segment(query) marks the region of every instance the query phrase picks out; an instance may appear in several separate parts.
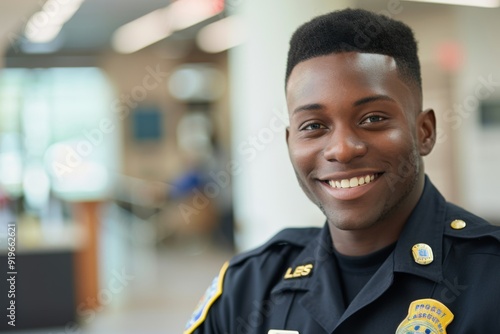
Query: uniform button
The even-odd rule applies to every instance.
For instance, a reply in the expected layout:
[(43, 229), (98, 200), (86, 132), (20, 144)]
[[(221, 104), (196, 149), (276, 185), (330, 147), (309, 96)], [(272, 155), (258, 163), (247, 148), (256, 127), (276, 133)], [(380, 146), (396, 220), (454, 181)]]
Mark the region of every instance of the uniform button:
[(460, 230), (466, 227), (466, 222), (462, 220), (458, 219), (453, 221), (452, 221), (450, 225), (451, 227), (452, 228), (456, 230)]

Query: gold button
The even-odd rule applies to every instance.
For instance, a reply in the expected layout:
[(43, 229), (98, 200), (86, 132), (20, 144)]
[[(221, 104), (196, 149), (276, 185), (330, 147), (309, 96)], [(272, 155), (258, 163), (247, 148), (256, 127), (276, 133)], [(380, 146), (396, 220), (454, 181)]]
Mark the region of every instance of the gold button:
[(453, 221), (452, 221), (450, 225), (452, 229), (458, 230), (462, 229), (466, 227), (466, 222), (462, 220), (458, 219)]
[(418, 243), (420, 244), (415, 244), (412, 248), (412, 254), (416, 263), (422, 265), (427, 265), (433, 262), (434, 259), (433, 256), (432, 248), (428, 245), (423, 243)]

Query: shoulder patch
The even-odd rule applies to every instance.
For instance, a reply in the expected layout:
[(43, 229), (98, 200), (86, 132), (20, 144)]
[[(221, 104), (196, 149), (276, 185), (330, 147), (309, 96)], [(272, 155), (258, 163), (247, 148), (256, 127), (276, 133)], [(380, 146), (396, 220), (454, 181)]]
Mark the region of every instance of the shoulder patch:
[(215, 277), (203, 296), (200, 300), (195, 310), (190, 319), (186, 324), (184, 334), (189, 334), (193, 333), (196, 328), (205, 320), (207, 315), (210, 308), (213, 304), (223, 292), (223, 283), (225, 274), (229, 265), (229, 262), (225, 262), (218, 275)]

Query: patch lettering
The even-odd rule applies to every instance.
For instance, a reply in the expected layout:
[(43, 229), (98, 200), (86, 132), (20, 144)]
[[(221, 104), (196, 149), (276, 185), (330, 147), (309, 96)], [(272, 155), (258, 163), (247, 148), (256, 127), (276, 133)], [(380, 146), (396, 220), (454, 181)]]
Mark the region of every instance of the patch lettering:
[(413, 301), (410, 305), (407, 318), (403, 320), (397, 329), (395, 334), (446, 334), (446, 327), (452, 322), (454, 315), (445, 305), (438, 301), (433, 299), (421, 299)]
[(303, 265), (300, 265), (294, 268), (291, 267), (287, 269), (287, 270), (284, 276), (284, 279), (287, 279), (296, 278), (308, 276), (312, 273), (313, 265), (314, 264), (307, 264)]

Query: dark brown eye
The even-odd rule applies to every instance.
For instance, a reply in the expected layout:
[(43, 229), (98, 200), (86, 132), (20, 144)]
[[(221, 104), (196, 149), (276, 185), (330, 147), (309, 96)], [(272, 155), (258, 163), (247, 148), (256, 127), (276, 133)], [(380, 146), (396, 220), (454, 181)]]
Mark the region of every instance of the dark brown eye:
[(380, 116), (373, 115), (366, 118), (363, 122), (364, 123), (374, 123), (379, 122), (385, 119), (384, 117)]
[(305, 130), (315, 130), (322, 129), (325, 127), (318, 123), (312, 123), (310, 124), (309, 124), (302, 129)]

